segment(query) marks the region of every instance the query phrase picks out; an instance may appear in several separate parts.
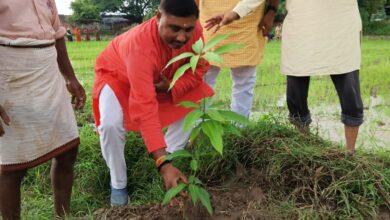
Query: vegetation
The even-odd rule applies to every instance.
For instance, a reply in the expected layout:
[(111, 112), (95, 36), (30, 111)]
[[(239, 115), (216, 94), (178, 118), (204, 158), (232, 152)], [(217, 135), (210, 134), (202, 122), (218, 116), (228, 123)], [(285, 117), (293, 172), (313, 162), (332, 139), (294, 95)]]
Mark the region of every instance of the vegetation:
[(114, 13), (119, 12), (125, 14), (124, 17), (130, 21), (130, 23), (141, 23), (145, 16), (150, 17), (149, 15), (154, 13), (158, 6), (160, 2), (159, 0), (91, 0), (96, 4), (99, 9), (101, 13)]
[[(200, 177), (203, 181), (209, 181), (209, 185), (216, 184), (221, 180), (226, 179), (232, 176), (238, 165), (244, 167), (247, 173), (243, 181), (254, 181), (269, 195), (268, 199), (274, 203), (275, 213), (279, 209), (285, 219), (296, 219), (300, 218), (315, 219), (354, 219), (368, 217), (376, 217), (381, 206), (389, 208), (390, 173), (388, 151), (377, 151), (373, 154), (360, 153), (354, 158), (347, 158), (334, 144), (325, 141), (314, 135), (306, 136), (299, 134), (288, 127), (280, 124), (280, 119), (269, 115), (255, 124), (244, 129), (241, 137), (232, 134), (225, 139), (225, 149), (226, 157), (213, 157), (211, 152), (207, 150), (203, 143), (199, 143), (202, 159)], [(291, 207), (286, 210), (281, 210), (287, 206)]]
[[(153, 16), (155, 11), (158, 7), (160, 0), (76, 0), (71, 3), (71, 7), (74, 13), (69, 21), (77, 23), (89, 23), (94, 21), (98, 21), (101, 19), (101, 15), (109, 13), (122, 13), (124, 18), (128, 19), (130, 23), (140, 23), (144, 20), (148, 19)], [(389, 0), (358, 0), (359, 8), (363, 23), (364, 35), (390, 35), (390, 25), (388, 21), (376, 22), (371, 21), (371, 18), (377, 13), (383, 11), (386, 4), (390, 5)], [(277, 17), (276, 18), (277, 22), (281, 22), (286, 14), (287, 13), (285, 0), (281, 0), (279, 5)]]
[(368, 24), (370, 21), (371, 16), (379, 10), (382, 9), (382, 11), (387, 0), (358, 0), (359, 8), (364, 26)]
[(98, 7), (94, 4), (93, 4), (92, 0), (76, 0), (71, 2), (71, 8), (73, 11), (73, 13), (70, 18), (70, 21), (74, 23), (83, 24), (87, 24), (93, 22), (99, 21), (100, 19), (100, 12)]
[(371, 22), (366, 25), (365, 26), (363, 30), (364, 34), (364, 35), (375, 36), (390, 36), (390, 20), (385, 20), (381, 21)]
[[(249, 122), (246, 118), (236, 113), (229, 110), (222, 110), (218, 109), (218, 105), (212, 105), (207, 102), (208, 98), (204, 98), (199, 104), (194, 102), (186, 101), (179, 103), (184, 107), (193, 109), (185, 118), (183, 128), (185, 130), (192, 129), (190, 137), (190, 141), (193, 143), (199, 135), (205, 135), (209, 140), (213, 148), (222, 156), (224, 151), (223, 136), (225, 130), (229, 130), (238, 134), (240, 133), (235, 124), (239, 123), (243, 125)], [(215, 48), (218, 43), (232, 35), (230, 34), (217, 35), (205, 45), (201, 38), (192, 45), (193, 52), (185, 52), (171, 59), (168, 63), (165, 68), (177, 61), (186, 58), (189, 62), (178, 68), (174, 75), (171, 83), (169, 89), (173, 87), (178, 79), (189, 69), (194, 74), (200, 60), (204, 59), (210, 62), (214, 62), (223, 63), (223, 59), (220, 55), (243, 47), (243, 45), (235, 44), (226, 44), (219, 47)], [(163, 204), (167, 204), (172, 199), (179, 193), (186, 190), (190, 195), (194, 205), (199, 201), (206, 207), (210, 215), (213, 215), (213, 210), (208, 192), (202, 187), (202, 183), (196, 176), (198, 169), (199, 158), (197, 153), (193, 151), (182, 150), (167, 156), (166, 160), (170, 160), (178, 158), (191, 158), (190, 166), (191, 168), (191, 173), (189, 177), (189, 183), (187, 187), (184, 183), (179, 183), (178, 186), (169, 190), (164, 197)]]

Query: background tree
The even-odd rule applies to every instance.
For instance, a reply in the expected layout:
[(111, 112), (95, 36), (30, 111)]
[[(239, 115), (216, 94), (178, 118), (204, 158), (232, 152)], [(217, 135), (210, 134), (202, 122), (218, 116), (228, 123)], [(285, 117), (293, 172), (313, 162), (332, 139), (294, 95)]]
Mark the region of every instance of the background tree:
[(124, 18), (128, 19), (132, 23), (141, 23), (145, 17), (150, 17), (154, 12), (157, 8), (161, 0), (91, 0), (99, 9), (103, 13), (114, 13), (119, 12), (125, 14)]
[(361, 14), (362, 20), (364, 25), (368, 24), (370, 21), (371, 16), (379, 10), (384, 8), (386, 1), (389, 2), (388, 0), (358, 0), (359, 8)]
[(73, 13), (70, 18), (70, 21), (74, 23), (85, 24), (100, 20), (100, 11), (98, 7), (96, 6), (92, 0), (76, 0), (72, 2), (71, 1), (71, 6), (70, 6), (73, 11)]

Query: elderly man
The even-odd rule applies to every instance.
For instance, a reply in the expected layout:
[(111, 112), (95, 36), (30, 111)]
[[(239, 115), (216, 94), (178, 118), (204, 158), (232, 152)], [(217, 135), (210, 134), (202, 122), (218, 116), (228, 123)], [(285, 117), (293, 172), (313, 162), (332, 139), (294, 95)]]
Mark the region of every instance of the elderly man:
[(85, 93), (74, 73), (67, 54), (64, 37), (66, 32), (65, 28), (61, 27), (54, 0), (17, 1), (11, 0), (0, 0), (0, 7), (0, 137), (0, 212), (3, 219), (20, 219), (20, 185), (28, 169), (52, 159), (51, 175), (54, 198), (55, 215), (61, 216), (70, 211), (70, 199), (73, 182), (73, 168), (79, 143), (79, 136), (70, 97), (66, 90), (66, 85), (72, 94), (77, 109), (81, 109), (85, 102)]

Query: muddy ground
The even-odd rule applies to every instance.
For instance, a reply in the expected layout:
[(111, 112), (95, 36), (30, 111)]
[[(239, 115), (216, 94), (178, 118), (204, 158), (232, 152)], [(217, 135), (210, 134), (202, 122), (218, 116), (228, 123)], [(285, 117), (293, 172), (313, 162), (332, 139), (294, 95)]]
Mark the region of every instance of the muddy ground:
[(254, 186), (245, 188), (236, 186), (235, 187), (217, 188), (209, 189), (209, 191), (214, 209), (214, 214), (211, 218), (206, 209), (198, 203), (195, 207), (192, 206), (192, 202), (188, 199), (181, 199), (180, 204), (174, 207), (158, 205), (147, 205), (139, 207), (130, 207), (130, 206), (115, 208), (105, 208), (97, 210), (94, 215), (94, 219), (99, 219), (116, 220), (121, 219), (144, 220), (180, 220), (184, 219), (195, 220), (202, 219), (206, 220), (211, 219), (219, 220), (252, 219), (276, 219), (266, 213), (262, 208), (266, 203), (266, 196), (261, 188)]

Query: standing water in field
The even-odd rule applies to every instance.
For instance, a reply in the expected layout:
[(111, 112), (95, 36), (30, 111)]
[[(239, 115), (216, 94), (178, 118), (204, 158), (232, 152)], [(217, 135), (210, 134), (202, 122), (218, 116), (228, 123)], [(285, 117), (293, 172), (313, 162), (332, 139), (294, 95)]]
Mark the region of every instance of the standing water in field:
[[(369, 103), (365, 103), (366, 105), (364, 112), (364, 122), (360, 127), (359, 134), (356, 146), (359, 148), (373, 149), (374, 148), (383, 148), (390, 149), (390, 109), (387, 105), (383, 97), (379, 96), (370, 96)], [(323, 138), (344, 145), (345, 141), (344, 132), (344, 126), (340, 121), (340, 107), (338, 103), (336, 104), (323, 104), (310, 107), (313, 122), (310, 125), (312, 133), (316, 133)], [(284, 117), (288, 114), (286, 104), (286, 98), (284, 94), (277, 102), (276, 105), (281, 111), (277, 114)], [(251, 120), (258, 120), (263, 115), (268, 113), (260, 112), (253, 112), (251, 115)]]

